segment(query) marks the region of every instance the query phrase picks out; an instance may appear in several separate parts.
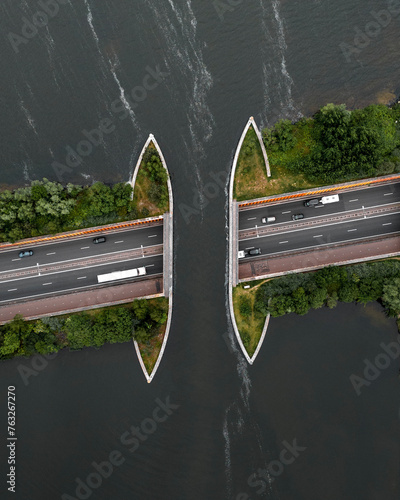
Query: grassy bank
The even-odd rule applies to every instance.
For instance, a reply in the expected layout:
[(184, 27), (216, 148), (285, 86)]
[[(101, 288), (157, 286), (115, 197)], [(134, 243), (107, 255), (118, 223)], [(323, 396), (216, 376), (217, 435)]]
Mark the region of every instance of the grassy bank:
[(287, 120), (282, 120), (273, 127), (264, 129), (262, 133), (270, 164), (272, 177), (263, 196), (277, 194), (364, 178), (400, 172), (400, 106), (396, 104), (392, 107), (381, 105), (372, 105), (365, 108), (348, 111), (344, 105), (328, 104), (322, 108), (311, 118), (304, 118), (293, 124)]
[[(240, 284), (233, 288), (233, 306), (236, 322), (243, 344), (251, 358), (257, 347), (264, 327), (266, 316), (255, 308), (256, 294), (258, 289), (265, 280), (255, 281), (255, 282)], [(250, 285), (250, 289), (244, 289), (245, 285)]]
[(306, 314), (309, 310), (324, 307), (335, 308), (338, 301), (349, 303), (356, 302), (365, 304), (372, 301), (379, 301), (385, 308), (388, 316), (397, 317), (400, 313), (400, 262), (397, 258), (345, 266), (334, 266), (311, 272), (291, 274), (269, 280), (257, 288), (254, 309), (265, 317), (269, 312), (273, 318), (293, 312), (300, 315)]
[[(146, 346), (152, 343), (156, 344), (165, 331), (165, 325), (167, 317), (168, 300), (163, 297), (151, 299), (141, 299), (122, 305), (95, 309), (74, 314), (49, 317), (31, 321), (25, 321), (19, 314), (10, 322), (0, 326), (0, 360), (4, 360), (19, 356), (26, 357), (37, 354), (48, 354), (56, 352), (63, 348), (68, 348), (72, 350), (79, 350), (86, 347), (93, 347), (98, 348), (107, 343), (118, 343), (127, 342), (134, 338)], [(157, 357), (159, 352), (155, 346), (155, 352), (151, 357)], [(147, 364), (151, 366), (151, 359)]]
[(133, 197), (133, 202), (143, 216), (157, 216), (169, 211), (169, 204), (168, 187), (167, 183), (168, 175), (162, 164), (161, 159), (157, 150), (152, 142), (150, 142), (143, 156), (138, 172), (135, 183)]
[(162, 312), (162, 322), (158, 323), (154, 333), (146, 340), (138, 341), (139, 348), (144, 364), (149, 375), (151, 374), (160, 353), (166, 330), (168, 310), (168, 299), (164, 297), (158, 297), (160, 298), (149, 299), (148, 302), (150, 310), (156, 310)]
[(245, 137), (239, 155), (235, 175), (233, 194), (234, 199), (240, 201), (265, 196), (265, 192), (269, 185), (266, 168), (260, 144), (256, 134), (252, 126), (250, 126)]

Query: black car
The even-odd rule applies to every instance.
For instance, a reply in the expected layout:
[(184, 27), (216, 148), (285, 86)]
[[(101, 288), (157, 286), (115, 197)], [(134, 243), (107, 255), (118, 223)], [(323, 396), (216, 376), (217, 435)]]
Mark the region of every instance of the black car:
[(98, 237), (97, 237), (93, 239), (93, 243), (95, 244), (102, 243), (106, 242), (106, 237), (102, 236)]
[(19, 255), (19, 258), (28, 257), (26, 256), (31, 256), (33, 255), (33, 251), (31, 250), (26, 250), (24, 251), (20, 251), (18, 255)]
[(297, 221), (295, 220), (303, 219), (304, 217), (304, 215), (300, 213), (298, 214), (293, 214), (292, 216), (292, 220)]
[(252, 249), (248, 251), (248, 255), (260, 255), (261, 253), (261, 249), (259, 248), (256, 248)]

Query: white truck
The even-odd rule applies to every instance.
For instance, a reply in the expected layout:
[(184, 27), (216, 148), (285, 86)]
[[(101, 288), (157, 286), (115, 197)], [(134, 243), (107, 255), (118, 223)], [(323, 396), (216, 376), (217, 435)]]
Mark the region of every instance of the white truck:
[(325, 196), (320, 199), (320, 203), (324, 205), (327, 204), (337, 202), (339, 201), (339, 196), (340, 195), (337, 194), (333, 195)]

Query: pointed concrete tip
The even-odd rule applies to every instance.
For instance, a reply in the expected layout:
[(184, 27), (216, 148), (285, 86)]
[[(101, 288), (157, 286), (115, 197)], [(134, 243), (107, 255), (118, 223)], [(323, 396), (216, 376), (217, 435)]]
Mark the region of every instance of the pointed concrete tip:
[(154, 135), (150, 133), (149, 136), (151, 139), (154, 139)]
[(251, 115), (250, 120), (254, 120), (254, 117), (252, 116)]

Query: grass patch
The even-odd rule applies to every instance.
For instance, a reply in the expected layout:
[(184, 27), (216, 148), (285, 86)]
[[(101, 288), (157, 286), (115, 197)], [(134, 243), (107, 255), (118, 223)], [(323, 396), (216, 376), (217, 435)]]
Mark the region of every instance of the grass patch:
[[(153, 370), (159, 355), (163, 342), (166, 330), (167, 320), (165, 323), (159, 326), (158, 331), (149, 341), (145, 342), (138, 342), (140, 353), (147, 371), (150, 376)], [(149, 299), (149, 304), (150, 308), (155, 307), (168, 310), (168, 299), (165, 297), (158, 297), (160, 298)]]
[(269, 183), (265, 164), (260, 144), (257, 136), (252, 126), (249, 128), (242, 145), (239, 155), (235, 176), (233, 192), (233, 196), (236, 200), (241, 201), (265, 196), (265, 192)]
[(152, 142), (150, 142), (143, 156), (138, 172), (135, 183), (133, 197), (133, 201), (142, 217), (157, 216), (161, 215), (169, 211), (169, 204), (168, 187), (167, 183), (168, 175), (163, 166), (160, 157), (156, 148)]
[[(247, 351), (250, 357), (254, 354), (260, 340), (266, 317), (262, 314), (254, 309), (254, 305), (256, 297), (256, 293), (260, 285), (266, 282), (268, 280), (259, 280), (248, 283), (242, 283), (233, 288), (233, 306), (236, 322), (243, 344)], [(243, 289), (247, 285), (251, 285), (249, 289)]]

